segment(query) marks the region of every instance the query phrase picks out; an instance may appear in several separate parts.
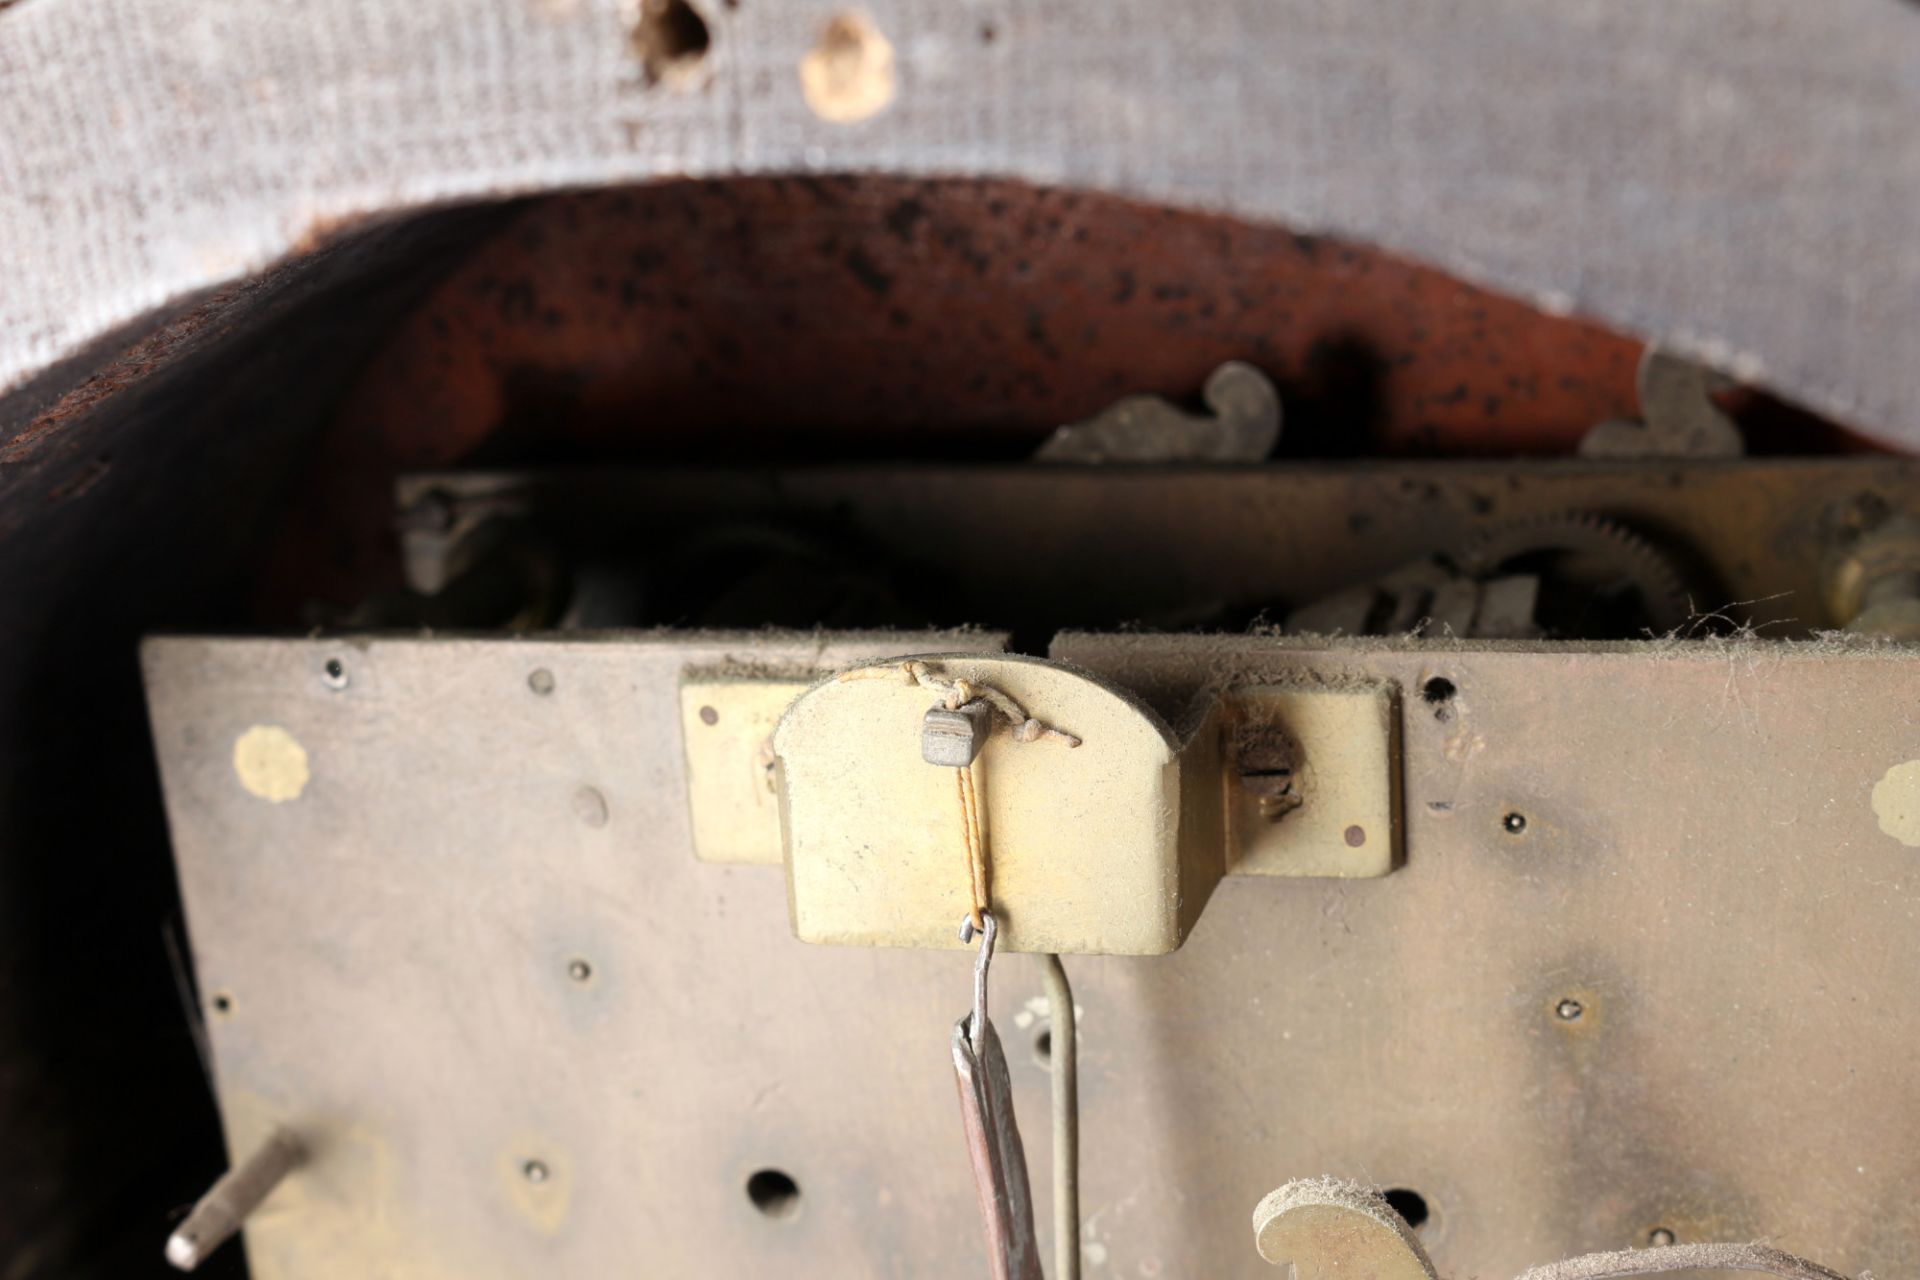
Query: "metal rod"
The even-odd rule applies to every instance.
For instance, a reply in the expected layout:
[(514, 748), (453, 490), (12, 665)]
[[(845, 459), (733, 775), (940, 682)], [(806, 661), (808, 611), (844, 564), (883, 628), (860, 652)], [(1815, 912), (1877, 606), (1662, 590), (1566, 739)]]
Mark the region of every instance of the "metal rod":
[[(969, 1030), (971, 1043), (976, 1059), (985, 1060), (985, 1039), (988, 1022), (988, 976), (997, 936), (997, 922), (990, 911), (981, 911), (984, 927), (979, 934), (981, 940), (974, 967), (974, 992), (973, 1011)], [(962, 919), (959, 931), (960, 939), (964, 942), (973, 940), (976, 932), (970, 916)]]
[(168, 1239), (165, 1252), (168, 1262), (182, 1271), (192, 1271), (242, 1226), (245, 1220), (300, 1161), (303, 1153), (297, 1141), (286, 1130), (276, 1130), (249, 1158), (223, 1175), (196, 1205), (190, 1215)]
[(1052, 1096), (1053, 1198), (1055, 1242), (1055, 1280), (1080, 1280), (1080, 1222), (1078, 1184), (1078, 1138), (1076, 1013), (1071, 989), (1059, 955), (1047, 954), (1043, 962), (1043, 976), (1051, 1016), (1049, 1060)]

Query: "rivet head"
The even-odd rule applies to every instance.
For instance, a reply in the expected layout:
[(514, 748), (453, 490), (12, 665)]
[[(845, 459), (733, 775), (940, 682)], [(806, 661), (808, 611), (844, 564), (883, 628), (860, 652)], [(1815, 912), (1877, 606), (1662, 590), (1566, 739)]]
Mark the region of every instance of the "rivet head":
[(1527, 818), (1519, 812), (1509, 812), (1503, 817), (1502, 822), (1503, 829), (1510, 834), (1518, 835), (1525, 831), (1528, 824)]
[(568, 973), (570, 978), (577, 982), (586, 982), (592, 975), (592, 967), (588, 962), (582, 959), (573, 959), (568, 966)]
[(1344, 840), (1349, 847), (1358, 848), (1365, 844), (1367, 836), (1363, 827), (1356, 824), (1347, 827), (1344, 832)]
[(1648, 1244), (1652, 1247), (1665, 1247), (1675, 1245), (1677, 1237), (1674, 1232), (1664, 1227), (1658, 1227), (1648, 1233)]
[(550, 695), (555, 687), (555, 679), (552, 673), (544, 668), (539, 668), (530, 673), (527, 680), (530, 690), (537, 695), (543, 696)]
[(1576, 1021), (1582, 1017), (1585, 1009), (1579, 1001), (1571, 998), (1567, 998), (1559, 1001), (1555, 1007), (1555, 1014), (1560, 1020), (1569, 1022)]
[(522, 1164), (521, 1171), (524, 1178), (530, 1183), (538, 1184), (546, 1182), (550, 1176), (550, 1170), (545, 1163), (537, 1159), (529, 1159)]

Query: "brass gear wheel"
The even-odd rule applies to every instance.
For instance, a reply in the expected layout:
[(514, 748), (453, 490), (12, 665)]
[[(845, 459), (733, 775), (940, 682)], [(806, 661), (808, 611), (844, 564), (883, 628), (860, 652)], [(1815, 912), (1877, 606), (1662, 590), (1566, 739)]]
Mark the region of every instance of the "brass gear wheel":
[(1586, 511), (1514, 518), (1480, 529), (1453, 557), (1463, 571), (1475, 577), (1488, 577), (1519, 564), (1531, 564), (1547, 580), (1584, 583), (1597, 591), (1630, 587), (1651, 631), (1663, 635), (1685, 624), (1694, 612), (1685, 577), (1671, 554), (1619, 522)]

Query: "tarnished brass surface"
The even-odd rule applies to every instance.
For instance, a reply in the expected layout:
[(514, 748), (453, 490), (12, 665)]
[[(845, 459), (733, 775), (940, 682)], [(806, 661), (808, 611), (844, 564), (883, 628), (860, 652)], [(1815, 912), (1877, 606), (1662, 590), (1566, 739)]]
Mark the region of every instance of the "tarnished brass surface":
[(1911, 511), (1889, 517), (1883, 509), (1860, 512), (1862, 518), (1838, 531), (1826, 581), (1829, 615), (1842, 621), (1849, 631), (1909, 641), (1920, 638), (1920, 522)]
[(411, 578), (430, 583), (450, 544), (471, 524), (497, 512), (537, 511), (542, 528), (583, 555), (638, 538), (670, 539), (696, 523), (777, 519), (834, 531), (851, 542), (911, 549), (912, 583), (937, 586), (934, 621), (1048, 628), (1142, 623), (1185, 628), (1205, 602), (1270, 610), (1269, 617), (1386, 575), (1440, 548), (1467, 548), (1520, 522), (1589, 512), (1637, 531), (1675, 554), (1694, 613), (1680, 633), (1704, 634), (1720, 623), (1751, 624), (1777, 639), (1845, 625), (1851, 618), (1827, 605), (1833, 545), (1876, 513), (1920, 513), (1920, 461), (1859, 456), (1701, 461), (1291, 462), (1266, 466), (1173, 469), (901, 466), (829, 466), (762, 473), (668, 468), (519, 474), (427, 474), (402, 479), (402, 507), (442, 494), (454, 515), (451, 531), (409, 530), (404, 543)]
[[(1248, 1213), (1276, 1184), (1326, 1173), (1420, 1192), (1432, 1213), (1419, 1235), (1442, 1275), (1497, 1277), (1576, 1252), (1636, 1245), (1665, 1230), (1681, 1241), (1765, 1239), (1853, 1274), (1901, 1275), (1920, 1266), (1920, 1110), (1911, 1083), (1920, 953), (1910, 944), (1920, 893), (1920, 657), (1913, 650), (1741, 643), (1580, 648), (1288, 643), (1264, 638), (1061, 636), (1053, 652), (1177, 713), (1202, 689), (1315, 677), (1395, 685), (1404, 749), (1405, 865), (1379, 880), (1226, 878), (1175, 955), (1076, 961), (1088, 1275), (1270, 1278), (1247, 1236)], [(153, 719), (224, 1113), (239, 1148), (282, 1123), (314, 1135), (311, 1156), (246, 1232), (259, 1278), (614, 1276), (974, 1279), (984, 1271), (974, 1190), (957, 1140), (946, 1031), (969, 964), (959, 953), (806, 946), (792, 939), (779, 871), (696, 861), (686, 812), (678, 685), (688, 665), (856, 652), (835, 638), (649, 636), (579, 640), (161, 640), (145, 652)], [(1027, 1045), (1046, 1025), (1038, 961), (1016, 955), (996, 968), (995, 1000), (1021, 1116), (1046, 1114), (1049, 1080)], [(297, 797), (274, 804), (234, 773), (233, 743), (255, 726), (278, 726), (305, 751), (309, 776)], [(789, 1174), (798, 1197), (749, 1197), (751, 1175)], [(1439, 705), (1419, 692), (1436, 676), (1454, 689)], [(1049, 1191), (1040, 1179), (1035, 1210), (1048, 1238)], [(321, 678), (335, 656), (349, 677), (338, 689)]]

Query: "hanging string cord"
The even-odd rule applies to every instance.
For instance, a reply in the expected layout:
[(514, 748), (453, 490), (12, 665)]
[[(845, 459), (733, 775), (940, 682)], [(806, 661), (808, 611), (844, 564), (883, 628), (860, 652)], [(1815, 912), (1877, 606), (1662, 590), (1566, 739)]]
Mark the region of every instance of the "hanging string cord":
[(984, 927), (984, 916), (989, 900), (985, 852), (980, 830), (977, 798), (970, 766), (962, 766), (955, 769), (966, 855), (970, 903), (969, 919), (976, 931)]
[[(1078, 1176), (1078, 1139), (1076, 1011), (1064, 968), (1057, 954), (1043, 957), (1043, 979), (1051, 1009), (1050, 1050), (1055, 1228), (1055, 1280), (1081, 1280)], [(967, 865), (969, 912), (960, 925), (961, 942), (981, 941), (974, 974), (974, 1005), (969, 1034), (976, 1059), (986, 1060), (987, 976), (998, 926), (990, 907), (987, 857), (972, 762), (955, 766), (956, 786)], [(958, 677), (948, 680), (925, 661), (910, 659), (898, 664), (858, 668), (840, 673), (838, 680), (892, 679), (937, 692), (950, 712), (980, 700), (1009, 722), (1016, 742), (1054, 741), (1076, 749), (1083, 740), (1028, 715), (1015, 700), (997, 688)]]
[[(947, 710), (955, 710), (977, 701), (985, 703), (1011, 726), (1014, 740), (1022, 743), (1044, 741), (1063, 743), (1068, 749), (1080, 747), (1082, 740), (1027, 714), (1017, 701), (994, 686), (958, 677), (949, 679), (925, 660), (911, 659), (899, 663), (857, 668), (839, 673), (839, 681), (887, 679), (930, 690), (940, 695)], [(975, 933), (982, 929), (990, 904), (987, 850), (981, 824), (978, 794), (970, 764), (956, 767), (956, 787), (966, 861), (969, 906), (968, 921)]]
[(838, 680), (892, 679), (931, 690), (941, 695), (946, 706), (954, 710), (971, 701), (983, 700), (1012, 725), (1014, 739), (1020, 742), (1053, 741), (1072, 749), (1081, 745), (1081, 739), (1029, 716), (1013, 698), (993, 686), (960, 679), (946, 679), (930, 664), (922, 660), (911, 659), (897, 664), (856, 668), (839, 674)]

